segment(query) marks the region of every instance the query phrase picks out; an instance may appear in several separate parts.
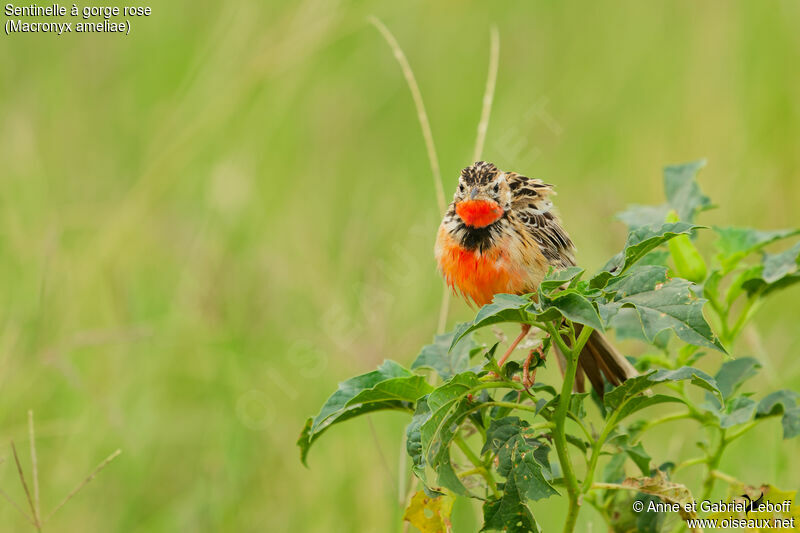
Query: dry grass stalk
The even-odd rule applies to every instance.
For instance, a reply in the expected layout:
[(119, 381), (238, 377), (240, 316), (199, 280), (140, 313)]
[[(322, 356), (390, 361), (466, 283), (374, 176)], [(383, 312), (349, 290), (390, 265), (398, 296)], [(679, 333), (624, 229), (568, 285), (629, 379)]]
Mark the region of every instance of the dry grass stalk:
[(118, 449), (103, 461), (74, 489), (53, 509), (44, 521), (45, 522), (49, 521), (55, 513), (65, 505), (87, 484), (95, 478), (97, 474), (101, 471), (122, 452)]
[(35, 431), (34, 427), (33, 410), (28, 410), (28, 423), (30, 447), (33, 480), (34, 496), (34, 519), (37, 524), (41, 524), (40, 495), (39, 487), (38, 464), (35, 442)]
[(36, 512), (32, 497), (28, 487), (17, 451), (14, 443), (12, 439), (11, 444), (13, 454), (21, 483), (23, 487), (32, 513), (34, 517), (34, 524), (38, 531), (40, 528), (40, 524), (36, 518)]

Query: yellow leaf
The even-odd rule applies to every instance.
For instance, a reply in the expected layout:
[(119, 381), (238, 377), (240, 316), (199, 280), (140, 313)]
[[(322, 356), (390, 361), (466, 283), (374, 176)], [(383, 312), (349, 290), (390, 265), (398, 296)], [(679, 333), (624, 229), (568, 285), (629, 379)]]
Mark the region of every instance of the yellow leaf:
[(428, 497), (422, 489), (412, 497), (411, 501), (404, 514), (403, 520), (408, 521), (422, 533), (445, 533), (449, 531), (451, 527), (450, 518), (454, 501), (453, 495), (447, 494), (434, 498)]
[[(719, 512), (708, 515), (708, 518), (714, 518), (719, 519), (732, 518), (760, 520), (769, 520), (770, 526), (765, 527), (745, 528), (747, 532), (755, 533), (780, 529), (782, 531), (800, 531), (800, 507), (795, 507), (795, 499), (796, 491), (783, 491), (771, 485), (764, 485), (760, 487), (746, 486), (741, 483), (730, 483), (729, 488), (729, 502), (736, 500), (746, 502), (742, 495), (746, 494), (753, 500), (757, 500), (763, 491), (764, 496), (763, 503), (772, 505), (772, 510), (752, 511), (745, 516), (744, 512)], [(793, 527), (786, 527), (791, 523)]]

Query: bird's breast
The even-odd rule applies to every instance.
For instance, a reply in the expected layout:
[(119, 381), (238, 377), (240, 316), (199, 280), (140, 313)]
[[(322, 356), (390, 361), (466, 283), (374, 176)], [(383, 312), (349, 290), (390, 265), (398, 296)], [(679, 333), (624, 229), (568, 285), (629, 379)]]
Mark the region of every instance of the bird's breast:
[(498, 240), (495, 246), (487, 248), (467, 248), (452, 236), (443, 224), (439, 231), (436, 244), (436, 256), (438, 264), (447, 284), (466, 298), (473, 301), (479, 306), (490, 303), (494, 295), (500, 293), (525, 293), (530, 283), (530, 273), (513, 249), (510, 243), (503, 239)]

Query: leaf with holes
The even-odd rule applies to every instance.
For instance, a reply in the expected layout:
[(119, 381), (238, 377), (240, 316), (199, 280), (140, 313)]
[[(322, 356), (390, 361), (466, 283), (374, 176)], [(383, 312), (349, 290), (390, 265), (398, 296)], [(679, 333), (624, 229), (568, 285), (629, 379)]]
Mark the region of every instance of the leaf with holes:
[(451, 495), (444, 494), (433, 497), (427, 495), (423, 489), (415, 493), (404, 513), (403, 520), (408, 522), (420, 531), (420, 533), (441, 533), (450, 529), (450, 517), (455, 498)]
[(646, 338), (653, 342), (661, 331), (672, 330), (682, 341), (698, 346), (713, 348), (725, 353), (724, 349), (703, 316), (702, 308), (706, 300), (698, 298), (691, 290), (691, 283), (681, 279), (667, 279), (666, 268), (657, 266), (644, 266), (636, 269), (628, 276), (614, 280), (604, 289), (613, 295), (613, 300), (603, 305), (603, 314), (609, 322), (613, 319), (615, 312), (624, 307), (634, 308), (638, 313)]

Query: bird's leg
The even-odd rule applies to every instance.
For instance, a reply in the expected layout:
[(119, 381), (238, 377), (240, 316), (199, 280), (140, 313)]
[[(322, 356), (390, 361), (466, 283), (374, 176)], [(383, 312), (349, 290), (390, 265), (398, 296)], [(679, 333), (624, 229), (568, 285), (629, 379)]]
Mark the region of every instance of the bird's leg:
[[(534, 384), (539, 361), (544, 361), (545, 357), (542, 345), (539, 346), (531, 350), (523, 365), (523, 376), (522, 383), (526, 391)], [(538, 360), (531, 373), (530, 371), (530, 366), (535, 356), (538, 356)]]
[(502, 357), (498, 361), (498, 367), (502, 367), (507, 359), (516, 348), (519, 343), (523, 340), (528, 333), (531, 327), (531, 324), (521, 324), (521, 332), (517, 338), (512, 342), (508, 349)]

